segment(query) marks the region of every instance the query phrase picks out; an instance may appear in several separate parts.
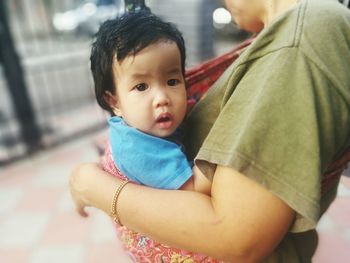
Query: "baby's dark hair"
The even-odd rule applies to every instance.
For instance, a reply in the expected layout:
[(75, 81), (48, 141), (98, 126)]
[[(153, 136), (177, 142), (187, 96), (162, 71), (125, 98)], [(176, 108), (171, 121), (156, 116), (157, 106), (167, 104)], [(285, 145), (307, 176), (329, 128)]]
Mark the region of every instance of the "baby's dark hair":
[(108, 103), (104, 99), (107, 90), (113, 95), (115, 90), (112, 66), (114, 56), (119, 61), (121, 61), (130, 55), (135, 55), (148, 46), (162, 40), (167, 41), (172, 41), (176, 43), (181, 55), (181, 63), (183, 75), (185, 71), (185, 61), (186, 57), (184, 40), (180, 31), (171, 23), (165, 22), (155, 15), (147, 11), (139, 11), (141, 12), (129, 13), (118, 18), (104, 22), (101, 26), (96, 36), (96, 39), (92, 45), (90, 60), (95, 89), (95, 94), (98, 104), (104, 109), (113, 114), (112, 110)]

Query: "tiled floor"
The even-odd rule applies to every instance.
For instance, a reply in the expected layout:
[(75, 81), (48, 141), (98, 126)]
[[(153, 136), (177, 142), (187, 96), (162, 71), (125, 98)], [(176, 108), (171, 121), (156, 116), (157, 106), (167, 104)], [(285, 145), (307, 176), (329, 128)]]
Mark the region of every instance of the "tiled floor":
[(0, 170), (0, 263), (53, 263), (58, 262), (73, 263), (118, 262), (122, 263), (130, 262), (129, 258), (124, 254), (117, 241), (111, 222), (108, 217), (96, 210), (91, 209), (89, 218), (82, 218), (74, 211), (68, 190), (68, 176), (73, 166), (79, 161), (96, 161), (97, 153), (92, 143), (105, 134), (98, 134), (66, 145), (48, 152), (44, 152), (30, 159), (27, 159), (6, 167)]
[[(115, 237), (114, 230), (108, 217), (96, 210), (91, 209), (89, 218), (81, 218), (74, 211), (68, 191), (68, 177), (72, 168), (77, 162), (86, 161), (96, 161), (97, 153), (92, 144), (106, 134), (102, 132), (65, 145), (59, 148), (39, 154), (34, 157), (16, 163), (0, 170), (0, 263), (7, 263), (94, 263), (107, 262), (130, 263), (128, 257), (124, 254)], [(335, 262), (340, 263), (350, 262), (350, 178), (343, 177), (338, 197), (320, 223), (320, 245), (313, 261), (317, 263)]]

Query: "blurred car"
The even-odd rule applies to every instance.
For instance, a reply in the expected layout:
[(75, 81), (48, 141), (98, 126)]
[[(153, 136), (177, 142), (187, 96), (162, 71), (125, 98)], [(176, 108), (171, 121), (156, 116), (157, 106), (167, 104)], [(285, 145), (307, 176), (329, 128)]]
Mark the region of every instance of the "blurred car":
[(124, 12), (124, 0), (84, 0), (77, 8), (61, 13), (56, 13), (53, 18), (53, 25), (56, 31), (65, 33), (68, 32), (72, 32), (81, 34), (94, 35), (98, 30), (100, 25), (105, 21), (116, 17), (120, 15)]

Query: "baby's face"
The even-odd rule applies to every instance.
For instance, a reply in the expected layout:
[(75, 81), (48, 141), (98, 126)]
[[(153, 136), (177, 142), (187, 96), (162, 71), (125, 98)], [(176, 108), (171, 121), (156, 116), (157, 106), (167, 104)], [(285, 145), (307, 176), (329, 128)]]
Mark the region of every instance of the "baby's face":
[(113, 72), (116, 83), (116, 108), (113, 112), (118, 116), (122, 117), (127, 124), (149, 134), (160, 137), (166, 137), (172, 134), (181, 123), (186, 113), (187, 99), (186, 94), (185, 81), (182, 72), (180, 52), (175, 42), (170, 42), (160, 41), (147, 47), (139, 52), (134, 56), (129, 56), (120, 62), (114, 59), (113, 66)]

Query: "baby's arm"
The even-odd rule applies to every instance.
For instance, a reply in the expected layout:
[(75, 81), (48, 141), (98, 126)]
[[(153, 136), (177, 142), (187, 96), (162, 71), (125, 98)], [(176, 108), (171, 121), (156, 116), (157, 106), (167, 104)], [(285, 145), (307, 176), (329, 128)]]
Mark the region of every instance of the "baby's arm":
[(179, 189), (184, 190), (186, 190), (198, 192), (208, 195), (212, 194), (211, 193), (211, 181), (201, 172), (197, 166), (194, 166), (192, 170), (193, 174), (189, 180)]

